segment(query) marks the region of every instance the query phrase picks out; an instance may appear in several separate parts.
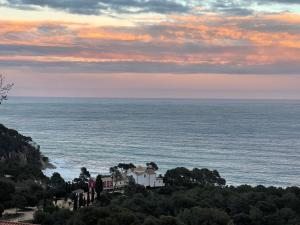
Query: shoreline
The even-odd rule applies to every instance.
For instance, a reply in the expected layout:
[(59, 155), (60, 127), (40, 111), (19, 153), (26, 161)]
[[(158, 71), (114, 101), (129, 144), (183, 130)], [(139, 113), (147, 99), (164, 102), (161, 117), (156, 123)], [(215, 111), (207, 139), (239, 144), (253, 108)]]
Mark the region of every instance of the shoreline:
[[(54, 172), (58, 172), (66, 181), (72, 181), (77, 177), (80, 172), (80, 167), (78, 171), (74, 169), (68, 169), (61, 166), (63, 165), (54, 164), (50, 162), (48, 162), (46, 167), (44, 169), (43, 167), (43, 172), (46, 176), (51, 177)], [(254, 188), (254, 187), (261, 186), (268, 188), (269, 187), (283, 188), (284, 189), (292, 187), (299, 187), (300, 185), (293, 184), (287, 185), (277, 185), (273, 184), (257, 183), (243, 182), (245, 183), (239, 183), (231, 181), (229, 177), (221, 176), (226, 179), (226, 186), (231, 186), (235, 187), (244, 186), (250, 186)], [(96, 177), (97, 174), (106, 175), (104, 176), (110, 175), (109, 171), (109, 167), (108, 166), (106, 172), (91, 172), (91, 176), (92, 175)], [(159, 172), (160, 174), (165, 175), (166, 172)], [(83, 166), (88, 169), (90, 168), (87, 166)], [(179, 165), (176, 167), (185, 167)], [(222, 176), (222, 171), (216, 170), (219, 171)], [(189, 169), (194, 169), (192, 168), (186, 168)], [(169, 169), (173, 169), (175, 168), (171, 168)], [(213, 168), (208, 168), (211, 169)]]
[(52, 170), (57, 169), (57, 166), (56, 166), (52, 163), (48, 161), (44, 162), (46, 161), (41, 160), (42, 167), (41, 170), (44, 171), (48, 169)]

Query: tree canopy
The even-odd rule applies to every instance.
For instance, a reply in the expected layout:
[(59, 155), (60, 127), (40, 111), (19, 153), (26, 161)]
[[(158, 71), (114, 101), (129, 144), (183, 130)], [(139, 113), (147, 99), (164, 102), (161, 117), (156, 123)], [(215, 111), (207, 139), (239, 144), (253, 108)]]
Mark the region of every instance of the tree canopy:
[(186, 168), (182, 167), (178, 167), (167, 171), (164, 178), (164, 182), (169, 185), (183, 186), (200, 185), (214, 185), (221, 186), (226, 184), (226, 180), (222, 178), (218, 172), (218, 171), (214, 170), (212, 171), (205, 168), (203, 169), (194, 168), (193, 170), (190, 170)]
[(11, 83), (6, 84), (5, 82), (5, 78), (4, 76), (0, 74), (0, 104), (5, 100), (7, 100), (7, 95), (10, 90), (11, 90), (14, 85), (15, 84)]

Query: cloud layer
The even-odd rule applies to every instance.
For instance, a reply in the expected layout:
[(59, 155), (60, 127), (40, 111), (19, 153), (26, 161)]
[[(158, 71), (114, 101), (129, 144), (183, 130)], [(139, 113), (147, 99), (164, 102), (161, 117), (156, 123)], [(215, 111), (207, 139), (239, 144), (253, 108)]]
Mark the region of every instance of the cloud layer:
[(47, 8), (63, 11), (74, 14), (93, 15), (97, 15), (106, 14), (114, 17), (123, 14), (157, 13), (162, 14), (181, 13), (179, 14), (188, 13), (197, 14), (205, 12), (215, 12), (230, 15), (250, 15), (254, 14), (258, 6), (267, 5), (271, 9), (273, 4), (280, 4), (284, 6), (283, 11), (287, 11), (287, 8), (292, 11), (294, 6), (300, 4), (299, 0), (250, 0), (246, 1), (240, 0), (208, 0), (206, 1), (194, 0), (121, 0), (0, 0), (0, 5), (13, 8), (17, 8), (25, 10), (37, 10)]
[(127, 1), (121, 0), (6, 0), (4, 4), (7, 6), (20, 8), (23, 9), (37, 9), (40, 7), (47, 7), (55, 9), (62, 10), (72, 13), (79, 14), (94, 15), (98, 15), (106, 12), (113, 13), (146, 13), (150, 12), (163, 14), (168, 13), (180, 12), (180, 13), (189, 11), (190, 9), (188, 3), (179, 1), (171, 0), (125, 0)]
[(98, 27), (85, 24), (59, 21), (54, 22), (44, 21), (27, 22), (23, 21), (9, 21), (1, 20), (0, 25), (0, 66), (5, 67), (26, 67), (39, 68), (63, 72), (83, 72), (98, 73), (105, 72), (188, 73), (216, 73), (239, 74), (299, 74), (300, 68), (300, 16), (296, 14), (285, 13), (224, 17), (216, 14), (194, 15), (185, 16), (172, 14), (166, 20), (153, 24), (139, 24), (130, 27), (122, 26), (106, 26)]

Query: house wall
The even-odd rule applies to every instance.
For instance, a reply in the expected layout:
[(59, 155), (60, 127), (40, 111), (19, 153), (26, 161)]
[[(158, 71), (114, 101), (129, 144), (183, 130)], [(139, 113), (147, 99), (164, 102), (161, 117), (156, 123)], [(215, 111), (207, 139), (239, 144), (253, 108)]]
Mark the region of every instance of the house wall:
[(132, 176), (136, 183), (142, 185), (146, 187), (150, 186), (151, 187), (160, 187), (164, 186), (163, 180), (160, 178), (156, 178), (156, 174), (147, 174), (147, 173), (136, 175), (138, 174), (132, 173), (127, 174), (130, 176)]
[(164, 181), (163, 183), (163, 179), (159, 178), (156, 178), (155, 185), (155, 187), (161, 187), (165, 186)]
[(113, 189), (113, 182), (111, 177), (104, 177), (102, 178), (103, 186), (103, 190), (109, 190)]
[(147, 174), (142, 174), (137, 176), (137, 180), (138, 182), (137, 183), (141, 185), (148, 186), (149, 186), (149, 182)]
[(149, 174), (149, 180), (150, 182), (149, 186), (151, 187), (155, 187), (156, 177), (156, 175), (154, 174)]
[(125, 186), (126, 184), (127, 186), (127, 182), (126, 181), (122, 179), (123, 180), (113, 181), (113, 186), (117, 188), (121, 188)]

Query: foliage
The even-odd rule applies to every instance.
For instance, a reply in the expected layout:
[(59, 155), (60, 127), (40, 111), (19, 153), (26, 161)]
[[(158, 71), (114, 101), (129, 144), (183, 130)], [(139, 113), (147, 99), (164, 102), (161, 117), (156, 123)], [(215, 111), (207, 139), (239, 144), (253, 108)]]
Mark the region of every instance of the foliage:
[(182, 167), (178, 167), (174, 169), (172, 169), (167, 171), (164, 178), (164, 182), (169, 185), (176, 186), (184, 186), (203, 185), (201, 186), (210, 185), (214, 185), (221, 186), (226, 184), (226, 181), (219, 175), (218, 171), (215, 170), (211, 171), (207, 169), (200, 169), (196, 168), (192, 170)]
[(72, 215), (72, 212), (66, 209), (61, 209), (59, 210), (57, 209), (50, 213), (42, 211), (37, 211), (34, 215), (34, 223), (36, 224), (40, 224), (51, 225), (55, 224), (56, 225), (64, 225), (66, 220), (70, 219)]
[(58, 198), (62, 198), (67, 194), (66, 191), (66, 184), (64, 180), (59, 173), (56, 172), (51, 176), (50, 181), (51, 192), (52, 196), (54, 196)]
[(4, 207), (1, 203), (0, 205), (0, 218), (1, 218), (4, 212)]
[(6, 175), (11, 175), (14, 181), (30, 179), (46, 179), (44, 175), (41, 170), (42, 168), (42, 156), (40, 152), (39, 148), (33, 145), (32, 139), (30, 137), (26, 137), (18, 133), (17, 131), (7, 128), (1, 124), (0, 125), (0, 177)]
[(7, 95), (10, 90), (11, 90), (14, 85), (13, 83), (5, 84), (5, 78), (4, 76), (0, 74), (0, 103), (1, 105), (2, 101), (7, 100)]
[(110, 168), (110, 172), (112, 176), (112, 178), (114, 182), (114, 186), (116, 186), (118, 180), (120, 180), (122, 176), (121, 172), (118, 167), (119, 166), (115, 166)]
[(151, 163), (146, 163), (147, 168), (148, 167), (151, 166), (155, 171), (158, 170), (158, 167), (156, 163), (154, 162), (149, 162)]
[(127, 170), (136, 168), (136, 166), (134, 164), (130, 163), (129, 164), (123, 163), (119, 163), (117, 167), (119, 168), (127, 171)]
[(201, 224), (220, 225), (226, 225), (233, 224), (230, 218), (227, 213), (218, 209), (212, 208), (207, 208), (193, 207), (195, 208), (188, 209), (184, 209), (178, 216), (183, 223), (186, 224)]
[[(265, 187), (261, 186), (253, 187), (246, 185), (236, 187), (230, 186), (224, 186), (220, 176), (217, 172), (201, 169), (189, 170), (181, 167), (179, 171), (183, 179), (177, 180), (177, 176), (173, 177), (174, 170), (169, 171), (169, 179), (174, 178), (174, 184), (158, 189), (147, 189), (144, 187), (133, 183), (128, 186), (123, 194), (118, 195), (106, 193), (101, 195), (100, 201), (96, 201), (91, 207), (83, 207), (65, 216), (64, 220), (60, 218), (60, 224), (65, 225), (71, 225), (75, 224), (88, 225), (93, 224), (106, 225), (137, 225), (141, 224), (146, 225), (228, 225), (300, 225), (300, 188), (294, 187), (287, 188)], [(38, 222), (43, 225), (50, 221), (54, 221), (52, 214), (47, 214), (46, 219)]]
[(0, 201), (4, 208), (10, 208), (14, 207), (23, 208), (29, 206), (36, 206), (43, 197), (45, 189), (41, 186), (47, 186), (48, 178), (42, 173), (42, 167), (43, 157), (40, 152), (39, 147), (33, 143), (31, 138), (23, 136), (16, 131), (8, 128), (0, 124), (0, 197)]
[(129, 183), (125, 188), (125, 190), (124, 190), (127, 196), (131, 196), (135, 194), (139, 193), (145, 196), (148, 194), (148, 190), (142, 185), (137, 184), (133, 183)]
[(79, 178), (80, 179), (85, 182), (87, 182), (91, 176), (89, 171), (88, 171), (86, 167), (82, 167), (81, 170), (81, 172)]
[(55, 172), (54, 172), (51, 177), (50, 180), (50, 185), (54, 188), (66, 187), (65, 186), (65, 182), (64, 180), (59, 173)]
[(25, 197), (21, 195), (14, 195), (13, 197), (13, 201), (16, 207), (16, 208), (21, 209), (25, 209), (26, 206), (27, 208), (28, 204), (28, 203)]
[(99, 201), (101, 193), (103, 190), (103, 184), (102, 180), (101, 175), (99, 175), (96, 177), (96, 181), (95, 190), (97, 194), (97, 198)]
[(0, 202), (5, 202), (5, 201), (10, 199), (12, 194), (15, 192), (15, 188), (14, 184), (10, 181), (2, 179), (1, 181), (0, 179)]

